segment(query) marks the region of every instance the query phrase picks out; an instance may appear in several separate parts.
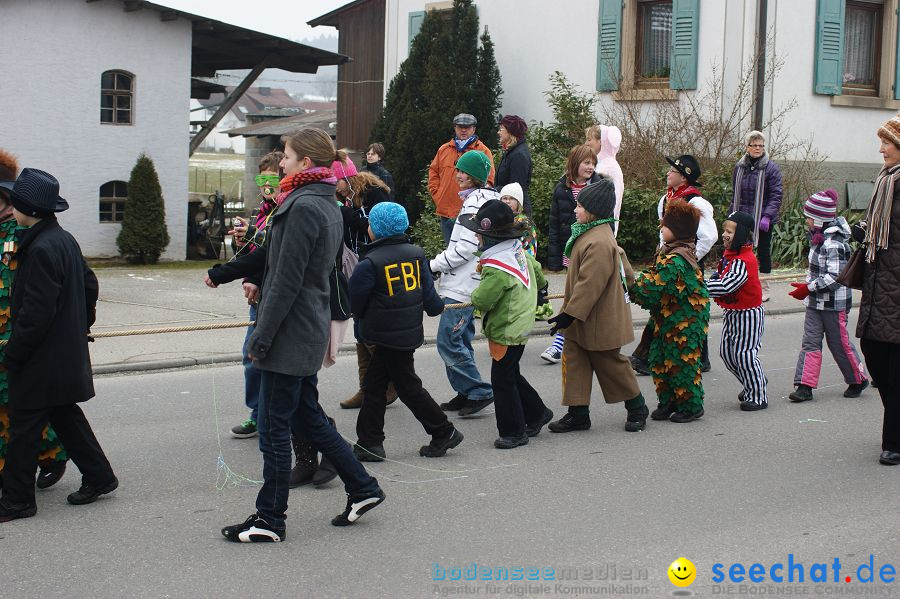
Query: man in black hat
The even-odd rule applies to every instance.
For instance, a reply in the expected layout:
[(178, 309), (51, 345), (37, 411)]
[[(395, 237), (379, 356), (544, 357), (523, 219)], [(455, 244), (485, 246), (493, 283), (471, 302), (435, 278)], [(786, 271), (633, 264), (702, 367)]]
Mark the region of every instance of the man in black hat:
[(73, 461), (82, 473), (82, 486), (66, 498), (71, 505), (87, 504), (117, 488), (118, 482), (108, 461), (78, 403), (94, 397), (88, 342), (89, 327), (94, 323), (98, 288), (97, 279), (86, 263), (74, 238), (58, 224), (55, 213), (68, 209), (68, 203), (59, 196), (59, 184), (53, 176), (40, 170), (25, 168), (16, 181), (0, 182), (0, 187), (8, 190), (18, 225), (29, 228), (22, 235), (16, 256), (18, 266), (11, 302), (11, 336), (6, 347), (3, 365), (9, 372), (10, 438), (3, 477), (3, 491), (0, 500), (0, 522), (35, 516), (35, 477), (41, 433), (48, 422), (53, 426)]

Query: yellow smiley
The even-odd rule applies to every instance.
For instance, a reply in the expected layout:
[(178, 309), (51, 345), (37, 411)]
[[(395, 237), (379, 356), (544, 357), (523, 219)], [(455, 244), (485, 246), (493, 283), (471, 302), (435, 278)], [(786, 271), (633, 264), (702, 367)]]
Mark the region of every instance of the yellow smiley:
[(696, 569), (693, 563), (684, 557), (680, 557), (668, 567), (668, 576), (673, 585), (680, 587), (686, 587), (693, 583), (696, 577)]

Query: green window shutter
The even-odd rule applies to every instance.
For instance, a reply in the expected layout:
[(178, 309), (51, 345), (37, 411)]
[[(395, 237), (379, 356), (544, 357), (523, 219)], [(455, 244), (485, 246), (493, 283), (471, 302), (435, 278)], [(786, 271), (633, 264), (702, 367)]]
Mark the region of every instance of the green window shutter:
[(894, 86), (894, 99), (900, 100), (900, 25), (898, 25), (896, 40), (897, 45), (896, 50), (896, 66)]
[(672, 7), (672, 44), (670, 58), (670, 74), (669, 85), (671, 89), (697, 89), (698, 61), (699, 22), (699, 0), (673, 0)]
[(621, 40), (622, 0), (600, 0), (598, 28), (597, 76), (596, 87), (598, 91), (612, 91), (618, 89), (621, 59)]
[(419, 32), (425, 16), (425, 11), (415, 11), (409, 13), (408, 22), (408, 53), (411, 48), (414, 39)]
[(833, 95), (841, 95), (843, 79), (843, 48), (845, 9), (846, 0), (817, 0), (814, 92), (818, 94)]

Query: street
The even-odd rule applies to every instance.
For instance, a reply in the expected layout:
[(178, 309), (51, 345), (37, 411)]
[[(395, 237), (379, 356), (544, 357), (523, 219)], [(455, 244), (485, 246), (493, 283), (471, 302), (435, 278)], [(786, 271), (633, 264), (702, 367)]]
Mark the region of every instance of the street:
[[(882, 411), (876, 390), (868, 389), (860, 399), (843, 399), (844, 381), (828, 355), (815, 401), (794, 405), (787, 401), (802, 330), (802, 313), (768, 318), (762, 356), (769, 377), (770, 409), (750, 414), (738, 411), (738, 384), (714, 354), (712, 372), (705, 375), (706, 417), (688, 425), (649, 421), (644, 433), (624, 433), (625, 408), (603, 405), (595, 388), (591, 431), (558, 435), (545, 430), (525, 447), (503, 453), (491, 445), (497, 433), (491, 407), (480, 417), (454, 420), (466, 440), (443, 459), (419, 458), (417, 449), (429, 439), (400, 401), (387, 409), (385, 450), (391, 461), (368, 466), (387, 492), (387, 501), (350, 528), (333, 528), (328, 520), (343, 509), (346, 496), (337, 480), (324, 489), (303, 488), (291, 490), (286, 543), (277, 544), (230, 544), (218, 530), (251, 514), (262, 464), (255, 440), (233, 440), (227, 430), (244, 418), (242, 369), (237, 364), (95, 378), (97, 396), (84, 408), (122, 483), (114, 494), (82, 508), (66, 504), (65, 495), (78, 487), (79, 476), (73, 464), (59, 485), (38, 493), (38, 516), (0, 525), (0, 586), (7, 597), (423, 597), (455, 594), (550, 595), (627, 593), (662, 598), (677, 590), (666, 576), (668, 565), (681, 555), (695, 563), (698, 578), (688, 589), (695, 597), (726, 593), (725, 586), (712, 583), (713, 564), (764, 564), (796, 562), (830, 564), (838, 557), (844, 573), (856, 580), (856, 567), (873, 557), (876, 575), (882, 563), (900, 567), (900, 469), (878, 465)], [(344, 436), (354, 441), (355, 411), (341, 410), (336, 403), (356, 391), (356, 357), (343, 354), (335, 366), (320, 373), (321, 402)], [(559, 418), (559, 365), (546, 365), (538, 358), (549, 338), (531, 338), (522, 361), (523, 372)], [(417, 370), (438, 402), (453, 396), (433, 345), (417, 351)], [(483, 572), (534, 568), (554, 574), (554, 582), (449, 580), (476, 571)], [(488, 349), (482, 341), (476, 347), (482, 374), (489, 373)], [(649, 376), (638, 378), (652, 410), (656, 401)], [(711, 326), (711, 353), (717, 354), (721, 321)], [(858, 584), (875, 592), (900, 592), (896, 583), (878, 588), (877, 583)]]

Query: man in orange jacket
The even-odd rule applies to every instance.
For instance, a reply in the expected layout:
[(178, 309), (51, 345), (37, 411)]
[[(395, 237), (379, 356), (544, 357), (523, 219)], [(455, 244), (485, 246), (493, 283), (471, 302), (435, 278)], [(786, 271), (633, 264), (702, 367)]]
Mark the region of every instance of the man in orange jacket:
[(472, 114), (460, 113), (453, 120), (455, 134), (454, 138), (440, 146), (429, 167), (428, 187), (436, 208), (436, 214), (441, 218), (441, 229), (445, 244), (449, 243), (451, 233), (462, 204), (462, 200), (459, 195), (460, 189), (455, 177), (456, 171), (455, 166), (458, 159), (462, 154), (470, 150), (476, 150), (485, 154), (491, 161), (491, 168), (487, 182), (481, 182), (491, 187), (494, 179), (493, 157), (488, 147), (480, 141), (475, 133), (477, 121)]

